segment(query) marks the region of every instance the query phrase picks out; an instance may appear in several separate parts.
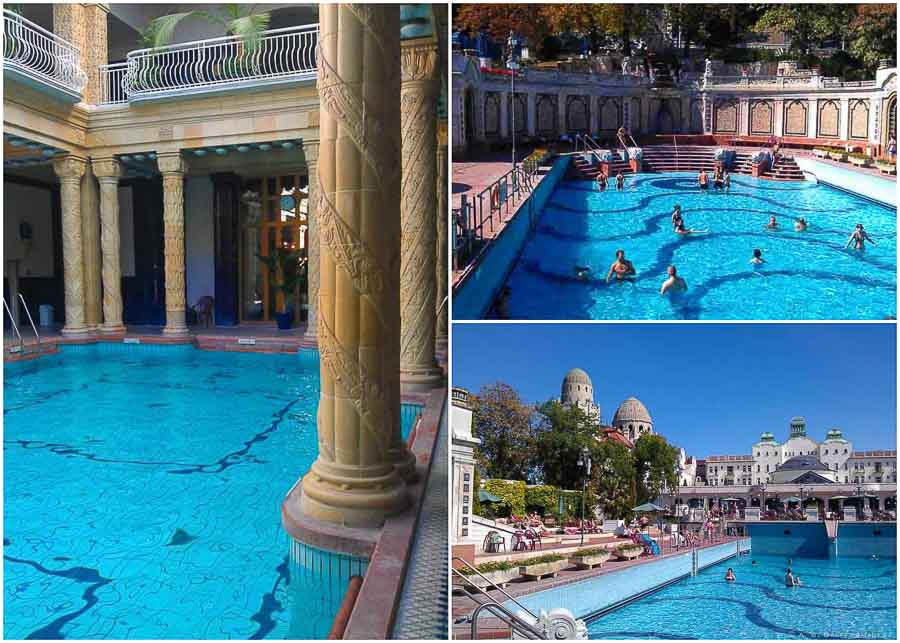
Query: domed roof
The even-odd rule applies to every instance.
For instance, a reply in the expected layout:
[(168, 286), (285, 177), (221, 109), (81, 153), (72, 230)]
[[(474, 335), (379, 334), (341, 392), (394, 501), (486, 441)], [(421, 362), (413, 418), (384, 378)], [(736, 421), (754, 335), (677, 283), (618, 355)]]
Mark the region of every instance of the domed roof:
[(579, 368), (573, 368), (564, 376), (564, 385), (568, 383), (574, 383), (592, 385), (590, 378), (586, 372)]
[(787, 470), (825, 470), (830, 471), (830, 469), (826, 466), (816, 457), (812, 455), (801, 455), (790, 458), (776, 469), (780, 471)]
[(614, 415), (613, 420), (613, 425), (629, 422), (639, 422), (652, 424), (652, 420), (648, 411), (642, 402), (634, 397), (629, 397), (619, 406)]

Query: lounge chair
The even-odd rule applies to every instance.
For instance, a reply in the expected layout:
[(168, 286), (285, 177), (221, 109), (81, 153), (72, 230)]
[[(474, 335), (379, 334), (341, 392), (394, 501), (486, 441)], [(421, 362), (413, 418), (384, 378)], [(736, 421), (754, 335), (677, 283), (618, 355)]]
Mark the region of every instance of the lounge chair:
[(660, 555), (661, 551), (659, 546), (657, 542), (646, 533), (642, 533), (640, 536), (641, 544), (645, 547), (645, 551), (654, 556)]
[(534, 550), (537, 544), (542, 550), (542, 541), (540, 533), (533, 529), (525, 529), (525, 537), (529, 542), (531, 550)]

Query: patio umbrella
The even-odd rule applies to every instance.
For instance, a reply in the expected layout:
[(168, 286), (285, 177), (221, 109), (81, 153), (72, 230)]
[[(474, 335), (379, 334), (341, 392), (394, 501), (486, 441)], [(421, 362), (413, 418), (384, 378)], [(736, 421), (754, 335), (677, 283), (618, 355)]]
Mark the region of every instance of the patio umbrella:
[(794, 496), (790, 496), (788, 497), (783, 499), (783, 502), (793, 503), (801, 502), (801, 498)]
[(724, 498), (723, 501), (733, 502), (737, 502), (741, 500), (742, 499), (731, 497), (727, 498)]
[(666, 510), (652, 503), (648, 502), (638, 506), (632, 509), (633, 512), (638, 513), (645, 513), (662, 512)]
[(846, 500), (851, 498), (847, 496), (846, 496), (833, 496), (829, 499), (832, 500)]
[(479, 500), (482, 502), (503, 502), (502, 498), (499, 497), (485, 490), (479, 490)]

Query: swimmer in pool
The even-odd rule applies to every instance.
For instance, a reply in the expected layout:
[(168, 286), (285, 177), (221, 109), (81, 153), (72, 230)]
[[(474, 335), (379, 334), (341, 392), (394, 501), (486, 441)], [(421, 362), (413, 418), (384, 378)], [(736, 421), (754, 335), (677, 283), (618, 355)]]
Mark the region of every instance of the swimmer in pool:
[(722, 174), (722, 170), (717, 167), (714, 173), (714, 188), (718, 190), (722, 189), (724, 184), (724, 180)]
[(752, 560), (751, 563), (752, 566), (757, 566), (758, 564), (756, 560)]
[(580, 266), (576, 265), (574, 268), (574, 274), (576, 279), (582, 281), (586, 281), (590, 276), (591, 269), (587, 266)]
[(616, 189), (619, 190), (623, 190), (624, 188), (624, 177), (623, 175), (620, 171), (616, 176)]
[(851, 235), (846, 244), (845, 249), (849, 247), (853, 244), (853, 249), (860, 252), (865, 252), (865, 242), (867, 241), (873, 245), (877, 245), (864, 229), (863, 224), (857, 224), (854, 231)]
[(665, 295), (668, 291), (677, 292), (683, 292), (687, 291), (688, 287), (685, 280), (677, 275), (677, 270), (674, 265), (670, 265), (667, 270), (668, 277), (664, 282), (660, 290), (660, 295)]
[(736, 577), (732, 568), (730, 567), (729, 567), (726, 572), (725, 579), (727, 582), (734, 582), (736, 581)]
[(684, 226), (683, 220), (679, 220), (678, 224), (676, 225), (675, 230), (676, 234), (683, 236), (691, 234), (704, 234), (708, 232), (708, 230), (689, 229)]
[(755, 264), (760, 265), (765, 263), (765, 261), (762, 257), (762, 253), (761, 249), (757, 248), (753, 250), (753, 255), (750, 261), (751, 264)]
[(701, 190), (708, 190), (708, 177), (705, 171), (701, 169), (698, 175), (697, 179), (698, 185)]
[(788, 568), (785, 577), (785, 585), (789, 587), (795, 586), (796, 584), (791, 568)]
[(677, 227), (677, 222), (682, 220), (681, 208), (680, 204), (676, 204), (672, 212), (671, 217), (672, 224), (673, 228)]
[(637, 273), (631, 261), (626, 259), (624, 250), (620, 249), (616, 251), (616, 259), (610, 267), (606, 278), (606, 282), (609, 283), (614, 273), (617, 280), (622, 280)]
[(607, 187), (607, 178), (605, 174), (601, 172), (597, 177), (597, 186), (600, 191), (605, 191)]
[(800, 217), (795, 221), (794, 228), (796, 232), (804, 232), (808, 229), (808, 225), (804, 217)]
[(769, 230), (775, 230), (780, 229), (775, 215), (771, 215), (770, 219), (768, 223), (765, 228)]
[(726, 192), (730, 191), (731, 184), (731, 180), (730, 175), (726, 170), (724, 173), (723, 181), (725, 190)]

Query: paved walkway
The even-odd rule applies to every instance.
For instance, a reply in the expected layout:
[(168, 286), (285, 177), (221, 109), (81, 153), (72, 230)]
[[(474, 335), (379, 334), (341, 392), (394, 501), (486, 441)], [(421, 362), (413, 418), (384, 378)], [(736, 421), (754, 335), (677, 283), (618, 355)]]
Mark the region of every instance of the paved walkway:
[(446, 640), (448, 634), (447, 625), (448, 601), (448, 553), (449, 544), (447, 532), (448, 518), (447, 492), (448, 470), (446, 414), (442, 419), (436, 442), (434, 458), (407, 571), (393, 631), (393, 639), (405, 639)]

